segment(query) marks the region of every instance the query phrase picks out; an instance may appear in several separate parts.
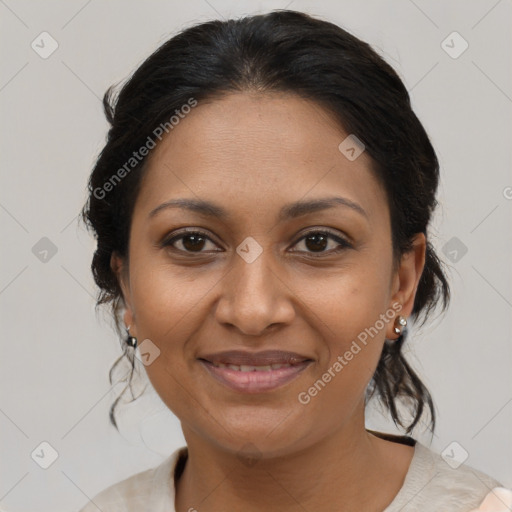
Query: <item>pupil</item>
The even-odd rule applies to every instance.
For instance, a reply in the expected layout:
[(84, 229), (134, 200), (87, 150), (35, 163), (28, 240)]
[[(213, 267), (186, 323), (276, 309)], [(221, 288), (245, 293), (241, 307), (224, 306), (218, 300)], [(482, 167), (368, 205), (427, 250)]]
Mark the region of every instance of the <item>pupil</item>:
[[(309, 235), (306, 239), (306, 244), (308, 248), (308, 249), (312, 249), (315, 250), (315, 247), (321, 251), (326, 248), (326, 242), (327, 238), (325, 235), (321, 234), (312, 234), (314, 235)], [(314, 242), (313, 246), (312, 246), (307, 242), (312, 241)], [(323, 242), (317, 243), (320, 238)]]
[[(184, 246), (187, 250), (202, 249), (202, 248), (204, 244), (204, 239), (200, 234), (199, 236), (195, 235), (186, 235), (183, 239), (183, 244)], [(192, 243), (187, 243), (187, 240), (192, 240)], [(202, 243), (203, 245), (200, 244)]]

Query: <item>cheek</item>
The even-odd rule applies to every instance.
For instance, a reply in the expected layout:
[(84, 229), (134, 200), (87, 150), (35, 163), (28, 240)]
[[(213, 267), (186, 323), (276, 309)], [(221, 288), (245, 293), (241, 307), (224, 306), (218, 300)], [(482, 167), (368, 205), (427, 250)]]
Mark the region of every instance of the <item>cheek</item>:
[(170, 338), (181, 339), (173, 334), (187, 324), (192, 324), (202, 306), (208, 299), (208, 291), (212, 289), (221, 276), (219, 272), (213, 271), (200, 273), (186, 268), (164, 263), (157, 263), (148, 256), (138, 258), (134, 261), (131, 282), (132, 297), (135, 317), (139, 335), (162, 343)]
[(157, 262), (150, 254), (135, 250), (131, 256), (130, 282), (133, 308), (139, 341), (149, 339), (157, 348), (157, 355), (151, 363), (145, 366), (146, 372), (154, 388), (175, 414), (174, 407), (187, 400), (187, 391), (192, 372), (190, 366), (194, 360), (192, 354), (194, 347), (188, 341), (194, 339), (196, 331), (203, 326), (210, 312), (209, 300), (223, 274), (220, 270), (212, 269), (202, 272), (188, 268)]
[[(317, 294), (316, 311), (322, 321), (317, 323), (321, 331), (320, 335), (323, 339), (327, 350), (320, 359), (316, 373), (316, 381), (321, 380), (315, 388), (321, 388), (322, 400), (335, 401), (346, 406), (353, 405), (359, 401), (376, 368), (393, 311), (386, 313), (389, 306), (389, 270), (383, 262), (359, 268), (355, 266), (336, 281), (335, 286), (331, 280), (328, 293)], [(327, 383), (324, 388), (322, 382)]]
[[(348, 268), (335, 279), (330, 278), (326, 280), (322, 289), (317, 291), (312, 307), (320, 313), (326, 327), (326, 339), (332, 340), (330, 345), (343, 349), (362, 332), (373, 326), (389, 305), (390, 296), (389, 281), (390, 275), (388, 266), (382, 262), (362, 262), (355, 264)], [(380, 321), (377, 326), (385, 333)]]
[(370, 327), (368, 319), (372, 317), (378, 319), (383, 310), (382, 290), (368, 288), (364, 286), (350, 288), (346, 288), (344, 293), (338, 293), (334, 299), (347, 299), (346, 303), (338, 300), (336, 307), (332, 307), (325, 323), (317, 321), (325, 350), (321, 350), (321, 355), (310, 381), (305, 384), (297, 398), (302, 412), (300, 416), (305, 431), (314, 429), (314, 436), (321, 437), (329, 434), (333, 428), (339, 428), (356, 415), (358, 410), (364, 410), (365, 391), (373, 375), (381, 353), (385, 330), (372, 337), (366, 331)]

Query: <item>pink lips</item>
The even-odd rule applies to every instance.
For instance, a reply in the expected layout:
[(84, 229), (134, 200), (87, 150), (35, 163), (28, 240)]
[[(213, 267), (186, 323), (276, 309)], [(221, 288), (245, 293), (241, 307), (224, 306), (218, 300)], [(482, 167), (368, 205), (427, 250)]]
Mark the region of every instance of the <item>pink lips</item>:
[(298, 376), (313, 360), (296, 353), (277, 350), (269, 350), (256, 353), (240, 351), (230, 351), (202, 356), (198, 358), (201, 363), (216, 380), (235, 390), (248, 393), (256, 393), (272, 390), (289, 382)]

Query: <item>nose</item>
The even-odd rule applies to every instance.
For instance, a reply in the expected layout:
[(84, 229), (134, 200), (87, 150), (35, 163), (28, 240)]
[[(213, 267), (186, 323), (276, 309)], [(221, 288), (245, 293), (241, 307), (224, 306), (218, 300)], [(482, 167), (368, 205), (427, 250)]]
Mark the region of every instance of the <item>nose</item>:
[(216, 308), (216, 320), (225, 325), (234, 326), (242, 333), (249, 336), (262, 336), (269, 330), (279, 325), (283, 326), (291, 323), (295, 314), (293, 302), (294, 293), (287, 284), (282, 270), (276, 265), (272, 265), (270, 250), (262, 252), (257, 259), (249, 263), (237, 254), (234, 255), (233, 267), (223, 280), (222, 287), (222, 293)]

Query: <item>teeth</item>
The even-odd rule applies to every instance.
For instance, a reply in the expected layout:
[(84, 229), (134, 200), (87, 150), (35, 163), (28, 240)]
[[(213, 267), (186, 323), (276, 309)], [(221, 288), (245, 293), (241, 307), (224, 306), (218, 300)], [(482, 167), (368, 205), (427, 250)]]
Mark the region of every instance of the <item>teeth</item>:
[(290, 364), (276, 364), (261, 366), (243, 365), (239, 365), (219, 363), (213, 363), (215, 367), (224, 368), (228, 368), (237, 371), (245, 372), (260, 371), (267, 371), (276, 370), (285, 367), (290, 367)]

